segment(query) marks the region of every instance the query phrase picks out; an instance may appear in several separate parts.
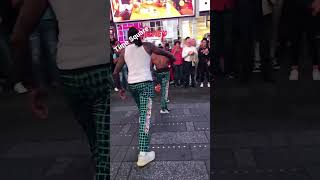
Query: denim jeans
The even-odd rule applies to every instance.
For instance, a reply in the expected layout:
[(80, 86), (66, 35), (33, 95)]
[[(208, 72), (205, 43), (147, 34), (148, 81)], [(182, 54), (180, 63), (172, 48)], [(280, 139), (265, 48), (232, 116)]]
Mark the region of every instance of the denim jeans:
[(180, 65), (174, 65), (174, 73), (175, 85), (182, 85), (183, 81), (183, 66), (182, 64)]
[(47, 20), (49, 21), (42, 20), (39, 24), (35, 31), (34, 31), (30, 37), (30, 43), (33, 67), (33, 78), (38, 84), (43, 85), (47, 82), (53, 82), (57, 81), (58, 77), (58, 70), (56, 65), (57, 49), (58, 38), (57, 35), (57, 22), (53, 20)]
[[(6, 88), (11, 88), (11, 86), (19, 82), (21, 82), (25, 80), (30, 80), (32, 79), (28, 79), (29, 77), (31, 67), (29, 67), (29, 54), (25, 54), (26, 52), (25, 50), (21, 49), (19, 49), (15, 51), (10, 47), (9, 42), (10, 34), (5, 32), (0, 32), (0, 78), (4, 78), (5, 82)], [(14, 61), (22, 59), (20, 58), (23, 57), (24, 61), (19, 64)]]
[(186, 87), (190, 85), (190, 75), (191, 77), (191, 85), (194, 86), (195, 86), (195, 67), (192, 66), (192, 62), (187, 62), (185, 60), (183, 65), (184, 67), (184, 74), (185, 78), (184, 80), (184, 84)]
[(124, 65), (120, 73), (120, 80), (123, 88), (126, 89), (127, 89), (128, 81), (127, 82), (128, 76), (128, 70), (127, 65)]

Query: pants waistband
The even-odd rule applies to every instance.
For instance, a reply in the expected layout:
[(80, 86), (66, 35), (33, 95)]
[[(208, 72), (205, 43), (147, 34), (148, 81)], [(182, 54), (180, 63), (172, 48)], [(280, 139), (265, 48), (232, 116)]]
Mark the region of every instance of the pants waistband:
[(75, 69), (65, 70), (59, 70), (62, 75), (69, 74), (79, 74), (93, 71), (98, 69), (102, 69), (104, 68), (106, 69), (111, 68), (111, 63), (106, 63), (108, 64), (103, 64), (99, 65), (86, 67), (82, 68)]
[(145, 82), (134, 83), (128, 84), (131, 85), (135, 85), (143, 83), (152, 83), (154, 81), (143, 81)]
[(171, 71), (170, 70), (167, 66), (166, 68), (157, 69), (156, 72), (159, 73)]

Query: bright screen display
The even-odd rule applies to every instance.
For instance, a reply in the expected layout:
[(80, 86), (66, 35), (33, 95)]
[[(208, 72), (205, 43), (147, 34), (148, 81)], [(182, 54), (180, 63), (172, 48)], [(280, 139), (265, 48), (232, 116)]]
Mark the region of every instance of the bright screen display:
[(190, 16), (195, 16), (195, 5), (194, 0), (111, 0), (111, 4), (112, 14), (114, 22), (119, 23), (123, 22), (136, 21), (148, 20), (159, 19), (170, 18)]

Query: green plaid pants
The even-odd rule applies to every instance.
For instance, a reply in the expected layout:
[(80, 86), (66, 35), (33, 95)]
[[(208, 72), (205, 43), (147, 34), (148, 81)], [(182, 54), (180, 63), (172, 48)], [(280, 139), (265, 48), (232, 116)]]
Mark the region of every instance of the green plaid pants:
[(161, 109), (163, 110), (168, 109), (167, 104), (168, 97), (169, 85), (170, 75), (169, 70), (168, 72), (164, 72), (156, 73), (157, 80), (161, 85)]
[(110, 91), (112, 83), (111, 70), (108, 65), (99, 66), (74, 70), (61, 71), (61, 81), (64, 87), (66, 97), (76, 118), (84, 130), (89, 142), (91, 152), (96, 163), (96, 180), (106, 180), (110, 178), (110, 144), (109, 140), (110, 136)]
[(151, 82), (145, 82), (133, 84), (129, 84), (129, 91), (131, 92), (134, 99), (138, 107), (139, 113), (139, 150), (142, 152), (149, 152), (150, 135), (149, 131), (151, 123), (152, 102), (152, 98), (154, 97), (154, 86), (153, 82), (149, 81)]

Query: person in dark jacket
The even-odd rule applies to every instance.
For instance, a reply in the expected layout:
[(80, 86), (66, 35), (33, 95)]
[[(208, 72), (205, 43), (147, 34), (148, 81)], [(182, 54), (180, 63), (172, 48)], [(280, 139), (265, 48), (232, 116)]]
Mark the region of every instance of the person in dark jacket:
[(207, 39), (203, 39), (199, 48), (198, 53), (199, 60), (198, 65), (200, 76), (200, 82), (201, 82), (200, 86), (202, 89), (204, 85), (204, 81), (205, 77), (207, 81), (207, 86), (210, 87), (210, 82), (209, 69), (208, 64), (210, 60), (210, 56), (209, 52), (210, 52), (208, 47), (208, 43)]
[(299, 66), (299, 61), (301, 50), (301, 46), (303, 43), (303, 33), (306, 33), (307, 37), (307, 42), (309, 47), (309, 51), (312, 59), (313, 68), (312, 72), (313, 80), (320, 80), (320, 73), (319, 69), (320, 59), (320, 49), (319, 51), (320, 41), (319, 37), (320, 35), (320, 16), (316, 12), (316, 5), (319, 0), (285, 0), (283, 6), (283, 12), (281, 20), (282, 27), (280, 29), (282, 37), (289, 40), (292, 44), (290, 48), (291, 68), (289, 78), (289, 80), (299, 80), (300, 69)]

